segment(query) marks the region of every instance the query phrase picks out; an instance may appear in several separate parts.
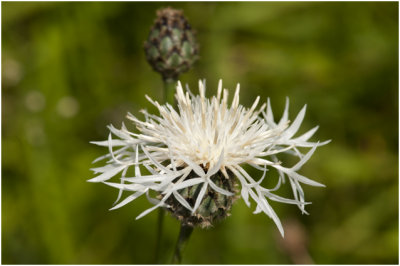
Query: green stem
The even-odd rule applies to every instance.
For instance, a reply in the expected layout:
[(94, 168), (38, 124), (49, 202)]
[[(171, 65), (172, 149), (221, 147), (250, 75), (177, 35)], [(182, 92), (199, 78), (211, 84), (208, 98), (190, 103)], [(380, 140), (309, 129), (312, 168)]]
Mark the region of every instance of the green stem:
[(155, 255), (154, 260), (156, 264), (160, 263), (161, 242), (162, 238), (163, 228), (163, 223), (164, 219), (165, 211), (163, 208), (159, 208), (158, 214), (157, 227), (157, 234), (155, 251)]
[[(155, 263), (159, 263), (160, 261), (161, 245), (163, 230), (163, 225), (165, 213), (165, 211), (163, 208), (159, 208), (159, 210), (157, 224), (156, 242), (154, 258)], [(177, 79), (169, 78), (163, 78), (164, 92), (164, 101), (167, 102), (173, 106), (175, 106), (175, 101), (174, 97), (176, 88), (175, 87), (177, 83)]]
[(181, 223), (180, 231), (178, 240), (176, 244), (175, 249), (174, 255), (172, 259), (172, 264), (181, 264), (182, 260), (182, 254), (193, 231), (193, 227), (185, 225)]
[(165, 78), (167, 79), (163, 79), (164, 89), (164, 100), (173, 106), (175, 106), (175, 94), (177, 82), (177, 79), (169, 78)]

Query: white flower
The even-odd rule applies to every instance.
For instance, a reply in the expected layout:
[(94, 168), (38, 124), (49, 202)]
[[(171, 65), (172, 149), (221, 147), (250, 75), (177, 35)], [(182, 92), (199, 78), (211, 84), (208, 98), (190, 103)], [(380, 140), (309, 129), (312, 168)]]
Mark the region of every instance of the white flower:
[[(313, 186), (325, 186), (296, 172), (309, 160), (316, 148), (329, 142), (309, 142), (310, 137), (316, 132), (318, 126), (298, 137), (293, 138), (300, 126), (305, 114), (306, 105), (289, 126), (288, 114), (289, 104), (288, 98), (283, 115), (279, 122), (275, 123), (269, 100), (256, 110), (260, 98), (258, 96), (250, 110), (239, 104), (239, 83), (236, 89), (232, 104), (228, 106), (228, 91), (222, 88), (222, 80), (218, 85), (217, 97), (205, 98), (205, 85), (200, 80), (199, 85), (200, 95), (193, 95), (188, 89), (185, 93), (178, 82), (176, 95), (178, 111), (168, 104), (162, 105), (146, 96), (149, 101), (158, 108), (160, 115), (156, 116), (144, 111), (145, 121), (141, 121), (131, 114), (127, 116), (136, 126), (138, 133), (129, 132), (123, 123), (120, 130), (110, 125), (110, 133), (107, 141), (91, 142), (98, 145), (108, 147), (109, 151), (106, 155), (98, 158), (94, 162), (107, 159), (106, 166), (91, 169), (98, 175), (89, 182), (100, 182), (119, 189), (118, 202), (123, 190), (133, 193), (110, 209), (118, 208), (145, 194), (154, 206), (141, 213), (136, 219), (139, 219), (158, 207), (169, 207), (167, 200), (172, 197), (194, 215), (209, 188), (226, 196), (233, 196), (232, 192), (218, 186), (210, 177), (220, 172), (222, 177), (239, 180), (240, 186), (240, 193), (246, 205), (250, 207), (250, 199), (256, 203), (255, 213), (263, 212), (273, 219), (283, 236), (283, 229), (278, 217), (267, 201), (270, 200), (297, 205), (304, 214), (306, 204), (301, 183)], [(275, 168), (279, 174), (278, 184), (273, 188), (262, 187), (261, 183), (270, 168)], [(179, 193), (182, 189), (201, 184), (201, 189), (194, 202), (190, 203)], [(286, 177), (294, 193), (294, 199), (287, 199), (272, 193), (285, 183)], [(288, 153), (299, 158), (298, 163), (290, 167), (283, 166), (276, 156), (281, 153)], [(243, 165), (248, 165), (261, 171), (262, 177), (257, 181), (247, 173)], [(106, 181), (121, 173), (120, 184)], [(150, 196), (149, 191), (155, 191), (162, 196), (157, 199)], [(311, 148), (304, 156), (297, 147)], [(127, 171), (130, 167), (134, 169), (132, 176), (127, 176)], [(147, 170), (145, 176), (140, 172)], [(112, 133), (118, 138), (113, 140)]]

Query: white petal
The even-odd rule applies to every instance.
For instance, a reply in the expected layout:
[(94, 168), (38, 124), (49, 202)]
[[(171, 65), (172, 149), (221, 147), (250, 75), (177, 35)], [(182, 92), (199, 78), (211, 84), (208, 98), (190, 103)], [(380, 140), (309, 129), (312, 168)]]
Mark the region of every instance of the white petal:
[(317, 130), (318, 130), (319, 126), (315, 126), (315, 127), (295, 139), (292, 140), (296, 141), (300, 141), (304, 142), (311, 138)]
[(192, 214), (194, 214), (197, 209), (199, 206), (204, 196), (207, 189), (208, 184), (206, 183), (204, 183), (197, 197), (195, 204), (193, 208)]
[[(112, 146), (123, 146), (127, 145), (127, 142), (123, 140), (113, 139), (111, 143)], [(105, 146), (105, 147), (110, 145), (110, 143), (107, 139), (106, 141), (90, 141), (91, 144), (94, 144), (100, 146)]]
[(160, 203), (144, 211), (136, 217), (136, 221), (137, 220), (143, 217), (151, 212), (157, 208), (162, 206), (162, 204)]
[(263, 196), (256, 196), (254, 192), (250, 190), (250, 194), (253, 198), (258, 204), (258, 207), (265, 213), (274, 221), (278, 228), (283, 238), (284, 234), (284, 231), (281, 223), (280, 220), (276, 214), (267, 201)]
[(141, 147), (143, 151), (146, 155), (151, 161), (155, 165), (161, 170), (165, 171), (166, 172), (170, 172), (168, 173), (172, 172), (170, 170), (166, 168), (157, 161), (155, 160), (153, 156), (151, 156), (151, 155), (143, 145), (141, 145)]
[(279, 218), (275, 212), (272, 208), (268, 203), (266, 199), (264, 198), (263, 197), (261, 202), (262, 202), (260, 206), (263, 210), (264, 212), (268, 214), (269, 212), (269, 215), (273, 220), (277, 226), (283, 238), (284, 236), (284, 231), (283, 227)]
[(188, 158), (185, 156), (180, 156), (180, 160), (181, 158), (186, 164), (190, 166), (197, 175), (201, 177), (206, 175), (205, 174), (205, 173), (203, 169), (199, 166), (193, 162)]
[(224, 151), (223, 149), (220, 155), (217, 163), (207, 172), (207, 176), (212, 176), (216, 173), (217, 173), (220, 168), (224, 158)]
[(264, 113), (264, 116), (268, 124), (272, 126), (276, 127), (276, 124), (275, 124), (272, 110), (270, 102), (270, 100), (268, 97), (267, 102), (267, 111), (268, 112)]
[(109, 210), (113, 210), (121, 207), (125, 205), (134, 200), (140, 196), (144, 194), (145, 193), (141, 191), (137, 191), (137, 192), (133, 194), (126, 198), (118, 204), (109, 209)]
[(308, 214), (305, 210), (305, 204), (306, 204), (304, 196), (304, 192), (297, 180), (290, 179), (291, 186), (295, 197), (300, 203), (298, 205), (303, 214)]
[(286, 97), (285, 108), (284, 107), (284, 112), (281, 119), (280, 120), (278, 124), (278, 126), (281, 126), (287, 123), (288, 121), (289, 104), (289, 99), (290, 98)]
[(178, 184), (173, 186), (173, 190), (179, 190), (184, 188), (193, 186), (198, 184), (203, 183), (205, 182), (204, 178), (191, 178), (193, 179), (186, 180)]
[(123, 178), (123, 180), (135, 183), (153, 182), (162, 181), (168, 177), (175, 176), (175, 175), (164, 174), (160, 174), (158, 175), (152, 175), (133, 177), (127, 177)]
[[(107, 155), (104, 155), (95, 159), (92, 163), (95, 163), (101, 160), (108, 158), (112, 157), (111, 156), (110, 154), (105, 154)], [(114, 153), (118, 153), (118, 154), (123, 152), (129, 148), (129, 146), (125, 146), (115, 151)], [(109, 144), (105, 145), (105, 146), (109, 146), (107, 145)], [(108, 142), (107, 140), (106, 142)]]
[(330, 140), (329, 140), (322, 142), (317, 142), (319, 143), (313, 142), (297, 141), (293, 139), (289, 140), (279, 141), (276, 142), (277, 145), (294, 145), (297, 147), (312, 147), (318, 144), (318, 146), (322, 146), (327, 144), (332, 141)]
[(305, 105), (301, 110), (294, 121), (290, 126), (284, 133), (284, 138), (290, 139), (298, 130), (304, 118), (306, 110), (307, 105)]
[(111, 178), (116, 175), (126, 167), (125, 165), (121, 165), (123, 166), (114, 167), (113, 169), (109, 170), (98, 176), (94, 178), (87, 180), (89, 182), (100, 182), (105, 181)]
[(238, 107), (239, 103), (239, 96), (240, 88), (240, 84), (238, 83), (236, 88), (234, 97), (232, 103), (232, 108), (236, 109)]
[(178, 200), (181, 205), (182, 205), (190, 211), (192, 211), (193, 210), (189, 203), (181, 196), (178, 192), (174, 191), (173, 194), (177, 200)]
[(141, 176), (141, 173), (139, 165), (139, 159), (138, 161), (139, 155), (139, 147), (140, 146), (136, 145), (135, 150), (135, 176)]
[(248, 188), (246, 186), (242, 186), (241, 193), (241, 195), (245, 203), (248, 207), (250, 207), (249, 196)]
[(121, 130), (116, 129), (113, 125), (109, 125), (108, 127), (111, 132), (115, 135), (122, 139), (128, 140), (132, 140), (133, 138), (126, 133)]
[(258, 206), (260, 205), (257, 205), (255, 211), (254, 210), (253, 214), (257, 214), (262, 212), (262, 209)]
[[(126, 173), (128, 169), (129, 168), (125, 168), (122, 172), (121, 176), (121, 184), (124, 184), (124, 180), (122, 178), (124, 178)], [(123, 189), (120, 189), (116, 200), (114, 203), (114, 205), (119, 201), (122, 195)]]
[(117, 188), (122, 190), (131, 191), (143, 191), (148, 187), (142, 184), (128, 184), (108, 182), (102, 182), (105, 184), (109, 186)]
[(297, 205), (302, 204), (312, 204), (309, 202), (302, 202), (297, 200), (289, 199), (282, 197), (279, 196), (274, 194), (267, 191), (263, 191), (268, 198), (275, 201), (289, 204), (293, 204)]
[(207, 182), (211, 187), (212, 188), (216, 191), (224, 195), (228, 196), (232, 196), (235, 195), (231, 192), (226, 190), (219, 187), (214, 183), (213, 182), (209, 177)]
[(164, 202), (166, 201), (171, 194), (170, 192), (169, 194), (165, 195), (163, 199), (156, 205), (144, 211), (136, 217), (136, 221), (137, 220), (143, 217), (159, 207), (161, 207), (165, 206)]
[(155, 205), (159, 204), (160, 202), (161, 201), (155, 198), (150, 197), (149, 193), (149, 189), (147, 192), (146, 190), (146, 197), (149, 202)]
[(311, 157), (312, 155), (315, 151), (318, 145), (315, 145), (299, 162), (294, 166), (290, 169), (293, 171), (296, 171), (300, 169)]
[(222, 79), (220, 79), (218, 83), (217, 96), (217, 100), (219, 103), (220, 99), (222, 90)]
[(109, 145), (108, 144), (109, 152), (114, 161), (115, 162), (119, 164), (124, 164), (115, 157), (112, 147), (114, 147), (110, 144), (112, 144), (112, 136), (110, 132), (108, 139)]
[(325, 187), (326, 186), (322, 184), (312, 180), (295, 172), (294, 173), (291, 169), (285, 168), (279, 165), (274, 165), (273, 167), (277, 168), (277, 169), (282, 171), (288, 175), (288, 176), (297, 180), (300, 182), (313, 186), (321, 187)]

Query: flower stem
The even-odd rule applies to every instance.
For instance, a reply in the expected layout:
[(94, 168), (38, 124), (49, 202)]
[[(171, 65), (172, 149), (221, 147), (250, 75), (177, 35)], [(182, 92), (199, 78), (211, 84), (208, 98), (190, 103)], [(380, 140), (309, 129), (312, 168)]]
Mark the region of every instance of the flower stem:
[(163, 223), (165, 212), (166, 211), (162, 208), (159, 208), (158, 214), (157, 225), (157, 234), (155, 252), (154, 263), (158, 264), (160, 261), (161, 244), (163, 229)]
[(163, 79), (164, 89), (164, 100), (173, 106), (175, 106), (175, 96), (174, 98), (177, 83), (177, 79), (169, 78), (165, 78), (167, 79)]
[(181, 223), (180, 231), (178, 240), (176, 244), (175, 249), (174, 255), (171, 262), (173, 264), (181, 264), (182, 260), (182, 254), (193, 231), (193, 227), (191, 226), (185, 225)]
[[(163, 230), (163, 225), (165, 213), (165, 211), (163, 208), (159, 208), (157, 223), (156, 245), (155, 248), (154, 260), (155, 264), (160, 262), (161, 245)], [(175, 88), (177, 80), (177, 79), (168, 78), (163, 78), (164, 94), (164, 101), (169, 103), (173, 106), (175, 106), (175, 98), (174, 100)]]

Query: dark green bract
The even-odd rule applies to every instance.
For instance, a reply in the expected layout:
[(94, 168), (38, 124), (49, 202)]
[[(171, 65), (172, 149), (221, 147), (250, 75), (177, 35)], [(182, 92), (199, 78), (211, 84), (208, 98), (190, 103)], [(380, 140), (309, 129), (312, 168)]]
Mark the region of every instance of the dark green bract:
[[(205, 194), (197, 210), (192, 215), (191, 211), (183, 206), (172, 195), (166, 202), (171, 206), (168, 210), (172, 213), (173, 216), (180, 220), (183, 224), (195, 227), (195, 226), (206, 227), (212, 226), (215, 222), (224, 218), (230, 215), (229, 211), (237, 197), (235, 196), (227, 196), (215, 191), (209, 186), (208, 186)], [(203, 183), (182, 189), (177, 192), (193, 207), (202, 188), (206, 184)], [(235, 179), (231, 178), (227, 179), (221, 172), (219, 172), (210, 178), (217, 186), (235, 194), (236, 192), (235, 186), (236, 184)], [(198, 177), (192, 172), (188, 177), (188, 179)]]

